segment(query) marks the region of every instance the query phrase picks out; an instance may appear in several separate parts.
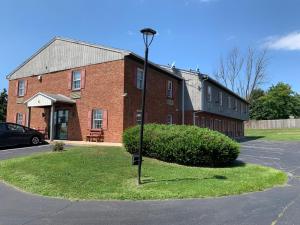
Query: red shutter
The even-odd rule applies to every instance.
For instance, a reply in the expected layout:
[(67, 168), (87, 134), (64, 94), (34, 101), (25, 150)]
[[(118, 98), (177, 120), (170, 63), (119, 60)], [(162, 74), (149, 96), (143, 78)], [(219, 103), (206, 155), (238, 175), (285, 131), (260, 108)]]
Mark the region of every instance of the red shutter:
[(72, 71), (69, 71), (68, 74), (68, 89), (71, 90), (72, 88)]
[(173, 99), (175, 95), (175, 91), (174, 93), (175, 89), (174, 86), (174, 82), (172, 80), (172, 97)]
[(23, 114), (23, 118), (21, 119), (23, 119), (22, 124), (24, 126), (26, 126), (26, 114), (27, 113)]
[(27, 91), (28, 81), (26, 79), (25, 81), (24, 84), (25, 82), (24, 87), (24, 97), (26, 95)]
[(168, 96), (168, 80), (166, 80), (166, 85), (165, 94), (167, 98)]
[(88, 129), (92, 129), (92, 111), (90, 111), (92, 110), (88, 111)]
[(20, 81), (16, 80), (15, 87), (15, 96), (18, 96), (18, 86), (19, 82)]
[(137, 67), (134, 65), (132, 65), (132, 75), (133, 83), (134, 87), (137, 87)]
[(81, 89), (84, 89), (85, 87), (86, 72), (86, 70), (82, 70), (81, 73)]
[(137, 111), (134, 111), (133, 114), (133, 126), (137, 124), (136, 115), (137, 117)]
[(101, 127), (105, 130), (107, 130), (108, 126), (108, 117), (107, 110), (103, 110), (103, 127)]
[(144, 117), (145, 115), (144, 121), (145, 119), (145, 124), (148, 123), (149, 123), (149, 119), (148, 114), (146, 111), (145, 113)]

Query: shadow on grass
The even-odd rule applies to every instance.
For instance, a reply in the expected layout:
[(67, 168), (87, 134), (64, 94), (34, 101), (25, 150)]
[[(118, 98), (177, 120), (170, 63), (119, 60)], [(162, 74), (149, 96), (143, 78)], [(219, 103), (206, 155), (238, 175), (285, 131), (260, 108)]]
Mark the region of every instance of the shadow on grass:
[(263, 138), (266, 136), (246, 136), (237, 140), (240, 144), (241, 143), (251, 141)]
[[(144, 178), (142, 182), (142, 184), (156, 183), (167, 182), (171, 182), (190, 181), (198, 181), (211, 179), (212, 180), (224, 180), (229, 179), (225, 176), (216, 174), (210, 177), (198, 178), (194, 178), (190, 177), (184, 178), (164, 179), (158, 180), (151, 178)], [(235, 160), (233, 163), (227, 166), (219, 167), (209, 167), (212, 168), (228, 168), (243, 167), (247, 164), (246, 163), (240, 160)], [(201, 168), (200, 166), (199, 168)]]
[(212, 180), (216, 179), (217, 180), (224, 180), (229, 179), (225, 176), (221, 175), (213, 175), (215, 176), (200, 178), (180, 178), (168, 179), (164, 179), (158, 180), (151, 178), (145, 178), (142, 180), (142, 184), (156, 183), (167, 182), (173, 182), (190, 181), (198, 181), (210, 179)]

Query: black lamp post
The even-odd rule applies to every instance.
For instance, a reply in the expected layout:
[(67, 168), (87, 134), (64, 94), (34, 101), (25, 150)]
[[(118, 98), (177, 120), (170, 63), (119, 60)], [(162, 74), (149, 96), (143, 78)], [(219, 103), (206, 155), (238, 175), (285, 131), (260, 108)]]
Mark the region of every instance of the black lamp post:
[(144, 123), (145, 107), (146, 87), (147, 78), (148, 60), (148, 51), (149, 47), (151, 44), (156, 33), (156, 31), (150, 28), (146, 28), (139, 31), (143, 34), (143, 38), (145, 46), (145, 52), (144, 71), (143, 81), (142, 98), (142, 114), (140, 132), (139, 151), (138, 170), (138, 184), (141, 184), (141, 176), (142, 156), (143, 143)]

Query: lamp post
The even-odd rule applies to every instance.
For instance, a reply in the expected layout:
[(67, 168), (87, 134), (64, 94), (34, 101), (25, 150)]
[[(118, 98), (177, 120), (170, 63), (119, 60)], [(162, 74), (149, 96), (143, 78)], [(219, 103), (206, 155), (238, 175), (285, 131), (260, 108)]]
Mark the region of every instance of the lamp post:
[(156, 33), (156, 31), (150, 28), (145, 28), (140, 31), (143, 34), (143, 38), (145, 46), (145, 52), (144, 71), (143, 81), (142, 98), (142, 114), (140, 131), (139, 150), (138, 169), (138, 183), (140, 186), (141, 182), (141, 173), (142, 159), (143, 139), (144, 128), (145, 108), (146, 86), (147, 79), (148, 59), (148, 50), (154, 38), (154, 36)]

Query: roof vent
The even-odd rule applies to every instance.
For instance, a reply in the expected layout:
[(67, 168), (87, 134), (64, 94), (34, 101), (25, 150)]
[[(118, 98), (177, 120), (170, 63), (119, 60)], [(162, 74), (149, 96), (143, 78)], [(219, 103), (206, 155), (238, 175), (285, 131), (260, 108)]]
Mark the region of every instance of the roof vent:
[(171, 65), (171, 68), (174, 69), (175, 67), (175, 62), (176, 64), (175, 60)]

